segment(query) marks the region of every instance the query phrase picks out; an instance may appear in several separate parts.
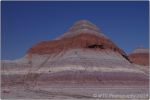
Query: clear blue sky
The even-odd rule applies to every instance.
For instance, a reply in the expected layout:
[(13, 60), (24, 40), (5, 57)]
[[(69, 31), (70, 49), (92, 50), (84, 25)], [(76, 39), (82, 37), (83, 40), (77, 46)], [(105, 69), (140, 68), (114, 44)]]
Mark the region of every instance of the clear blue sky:
[(75, 22), (81, 19), (86, 19), (92, 22), (102, 29), (104, 34), (107, 36), (115, 43), (127, 53), (130, 53), (134, 49), (140, 45), (148, 49), (149, 35), (149, 17), (148, 13), (149, 13), (148, 9), (149, 9), (148, 1), (142, 2), (143, 1), (137, 2), (133, 2), (129, 1), (123, 2), (101, 2), (103, 1), (95, 2), (82, 2), (80, 1), (76, 2), (70, 1), (72, 2), (51, 2), (53, 1), (45, 2), (41, 2), (43, 1), (37, 2), (38, 1), (23, 2), (15, 1), (17, 2), (7, 2), (2, 2), (2, 14), (1, 12), (2, 20), (2, 59), (16, 59), (24, 56), (29, 48), (33, 45), (41, 41), (46, 40), (50, 40), (55, 38), (66, 32), (71, 25)]

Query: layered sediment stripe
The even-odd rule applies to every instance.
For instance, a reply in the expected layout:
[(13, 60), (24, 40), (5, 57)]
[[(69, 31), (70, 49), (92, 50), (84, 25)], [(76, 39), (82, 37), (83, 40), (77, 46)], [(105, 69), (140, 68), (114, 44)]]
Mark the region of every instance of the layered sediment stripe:
[[(115, 68), (107, 68), (100, 66), (102, 67), (87, 67), (83, 66), (69, 65), (64, 65), (66, 66), (56, 67), (45, 67), (38, 70), (34, 71), (34, 69), (32, 69), (31, 73), (49, 73), (49, 74), (57, 72), (70, 71), (78, 71), (93, 72), (101, 72), (99, 73), (108, 72), (117, 72), (115, 73), (120, 72), (124, 72), (139, 73), (143, 73), (144, 75), (144, 72), (140, 70), (136, 70), (132, 68), (128, 69), (129, 68), (122, 68), (118, 66), (117, 68), (115, 65)], [(20, 70), (16, 71), (18, 70), (7, 71), (9, 70), (4, 70), (0, 73), (5, 74), (27, 74), (27, 73), (30, 69), (29, 67), (28, 69)]]

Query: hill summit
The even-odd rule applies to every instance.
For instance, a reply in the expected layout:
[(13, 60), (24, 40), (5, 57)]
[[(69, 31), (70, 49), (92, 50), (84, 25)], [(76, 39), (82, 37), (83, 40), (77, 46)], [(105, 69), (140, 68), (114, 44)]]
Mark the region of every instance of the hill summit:
[(41, 54), (39, 55), (48, 54), (59, 54), (59, 53), (67, 51), (73, 49), (80, 49), (96, 51), (109, 50), (114, 51), (112, 52), (117, 52), (121, 55), (126, 59), (128, 60), (127, 56), (123, 50), (122, 50), (113, 43), (109, 38), (105, 36), (97, 26), (86, 20), (81, 20), (79, 21), (78, 21), (65, 33), (61, 36), (54, 40), (47, 41), (41, 42), (37, 44), (36, 44), (28, 50), (28, 54), (32, 55), (33, 54)]

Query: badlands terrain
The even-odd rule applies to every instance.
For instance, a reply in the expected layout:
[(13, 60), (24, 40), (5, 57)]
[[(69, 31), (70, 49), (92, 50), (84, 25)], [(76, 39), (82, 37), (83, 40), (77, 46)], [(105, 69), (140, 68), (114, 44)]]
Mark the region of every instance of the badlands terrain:
[(61, 99), (83, 99), (87, 100), (110, 99), (120, 100), (124, 99), (137, 100), (137, 99), (146, 100), (149, 98), (149, 56), (149, 52), (147, 49), (141, 48), (128, 55), (124, 51), (111, 41), (111, 39), (104, 35), (100, 29), (97, 26), (86, 20), (82, 20), (76, 22), (68, 31), (61, 36), (53, 40), (43, 41), (39, 43), (34, 45), (28, 50), (26, 55), (22, 58), (10, 61), (11, 60), (5, 60), (1, 61), (1, 81), (1, 98), (4, 99)]

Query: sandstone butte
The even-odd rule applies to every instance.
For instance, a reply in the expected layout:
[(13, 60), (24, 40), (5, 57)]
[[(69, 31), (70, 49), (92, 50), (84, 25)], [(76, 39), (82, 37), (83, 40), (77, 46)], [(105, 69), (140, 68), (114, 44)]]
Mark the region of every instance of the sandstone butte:
[(138, 48), (136, 49), (131, 53), (128, 55), (129, 59), (134, 63), (137, 64), (147, 66), (149, 65), (149, 50), (144, 48)]

